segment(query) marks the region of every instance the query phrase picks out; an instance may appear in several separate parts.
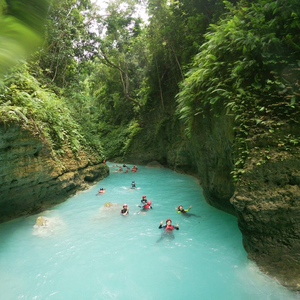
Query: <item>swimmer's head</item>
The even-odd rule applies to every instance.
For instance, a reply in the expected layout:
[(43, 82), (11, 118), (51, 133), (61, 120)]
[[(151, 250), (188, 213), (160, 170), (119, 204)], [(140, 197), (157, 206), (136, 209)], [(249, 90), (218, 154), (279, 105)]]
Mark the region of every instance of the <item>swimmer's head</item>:
[(143, 194), (142, 198), (146, 198), (145, 194), (144, 196)]
[(147, 202), (148, 205), (151, 205), (152, 203), (149, 199)]
[(127, 207), (127, 204), (123, 204), (123, 207)]
[(170, 218), (168, 218), (167, 220), (166, 218), (166, 223), (170, 222), (171, 223), (172, 222)]

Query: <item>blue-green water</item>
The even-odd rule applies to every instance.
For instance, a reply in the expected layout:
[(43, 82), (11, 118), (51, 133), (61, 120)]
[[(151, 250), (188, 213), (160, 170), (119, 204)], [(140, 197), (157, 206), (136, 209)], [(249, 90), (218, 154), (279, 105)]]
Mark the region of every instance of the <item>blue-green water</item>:
[[(289, 300), (300, 299), (298, 295), (287, 290), (273, 280), (262, 274), (254, 264), (248, 260), (242, 245), (242, 237), (234, 217), (210, 207), (203, 199), (201, 188), (192, 177), (179, 174), (167, 169), (155, 169), (139, 166), (137, 173), (119, 173), (109, 164), (111, 172), (109, 176), (88, 190), (41, 214), (12, 221), (0, 225), (0, 300), (35, 299), (52, 299), (75, 300), (87, 299), (158, 300), (162, 299), (223, 300)], [(161, 219), (165, 222), (166, 218), (171, 218), (174, 224), (178, 222), (181, 230), (174, 232), (174, 240), (164, 239), (157, 244), (162, 232), (158, 228)], [(141, 214), (138, 205), (143, 195), (152, 201), (153, 209)], [(176, 213), (174, 208), (180, 204), (184, 207), (193, 206), (190, 217)], [(43, 215), (48, 221), (47, 226), (36, 228), (35, 224), (37, 217)], [(131, 213), (127, 216), (120, 216), (120, 210), (123, 203), (128, 204)], [(138, 189), (133, 190), (129, 188), (132, 180), (136, 181)], [(103, 195), (96, 195), (101, 186), (107, 189)], [(115, 203), (108, 209), (102, 205), (107, 202)]]

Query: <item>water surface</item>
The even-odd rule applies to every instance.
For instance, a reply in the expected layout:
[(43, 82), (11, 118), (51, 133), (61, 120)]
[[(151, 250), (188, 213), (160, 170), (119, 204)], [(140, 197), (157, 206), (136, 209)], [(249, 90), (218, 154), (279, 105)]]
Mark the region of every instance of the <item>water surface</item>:
[[(248, 260), (242, 245), (242, 238), (235, 218), (208, 205), (203, 198), (201, 188), (193, 177), (178, 174), (168, 169), (158, 169), (139, 166), (137, 172), (121, 173), (109, 162), (111, 172), (108, 177), (89, 189), (38, 215), (20, 218), (0, 225), (0, 300), (34, 299), (91, 300), (95, 299), (150, 300), (170, 299), (175, 300), (189, 299), (194, 300), (299, 300), (300, 296), (289, 291), (259, 271), (255, 264)], [(159, 241), (162, 232), (158, 228), (161, 219), (165, 222), (166, 218), (171, 218), (174, 224), (179, 223), (180, 230), (175, 232), (173, 240), (165, 238)], [(143, 194), (152, 202), (153, 209), (146, 212), (140, 211), (139, 205)], [(190, 216), (177, 214), (174, 208), (180, 204), (184, 207), (193, 206)], [(48, 221), (47, 226), (36, 228), (35, 223), (38, 216), (44, 216)], [(131, 213), (127, 216), (119, 216), (123, 202), (128, 204)], [(101, 186), (107, 191), (101, 195), (96, 195)], [(132, 180), (136, 181), (137, 189), (130, 189)], [(114, 203), (111, 207), (104, 207), (105, 202)]]

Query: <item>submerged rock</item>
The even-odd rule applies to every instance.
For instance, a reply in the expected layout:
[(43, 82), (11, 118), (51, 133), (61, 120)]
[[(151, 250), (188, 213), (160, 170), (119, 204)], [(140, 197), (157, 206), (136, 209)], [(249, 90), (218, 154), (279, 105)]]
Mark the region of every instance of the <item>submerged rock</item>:
[(55, 234), (57, 234), (63, 230), (65, 224), (64, 223), (60, 218), (56, 217), (49, 217), (39, 216), (36, 221), (35, 225), (33, 226), (33, 230), (32, 234), (36, 236), (43, 237), (43, 238), (51, 236)]
[(43, 216), (39, 216), (36, 221), (36, 224), (34, 225), (39, 226), (46, 226), (47, 221), (46, 220)]

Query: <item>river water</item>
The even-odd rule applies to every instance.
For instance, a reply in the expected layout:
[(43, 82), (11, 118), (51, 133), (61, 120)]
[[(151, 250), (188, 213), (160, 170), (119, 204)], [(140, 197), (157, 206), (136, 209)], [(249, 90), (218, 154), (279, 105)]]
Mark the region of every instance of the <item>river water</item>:
[[(255, 264), (248, 260), (242, 245), (242, 237), (234, 217), (213, 208), (204, 201), (201, 188), (193, 177), (175, 173), (168, 169), (160, 169), (138, 166), (138, 172), (115, 172), (119, 168), (109, 162), (110, 175), (93, 187), (38, 215), (20, 218), (0, 225), (0, 300), (32, 299), (93, 300), (103, 299), (142, 300), (178, 299), (205, 300), (300, 300), (299, 295), (289, 291), (259, 271)], [(178, 222), (180, 230), (174, 232), (174, 240), (161, 235), (163, 230), (158, 228), (161, 219), (165, 223), (166, 218), (171, 218), (174, 225)], [(152, 202), (153, 209), (142, 211), (138, 206), (143, 194)], [(175, 207), (180, 204), (187, 208), (192, 205), (189, 215), (177, 214)], [(130, 214), (122, 217), (120, 211), (123, 203), (128, 204)], [(35, 221), (41, 215), (47, 221), (46, 226), (36, 226)], [(98, 196), (98, 191), (101, 186), (107, 190), (104, 194)], [(132, 180), (136, 182), (137, 189), (130, 189)], [(113, 203), (109, 208), (104, 203)]]

